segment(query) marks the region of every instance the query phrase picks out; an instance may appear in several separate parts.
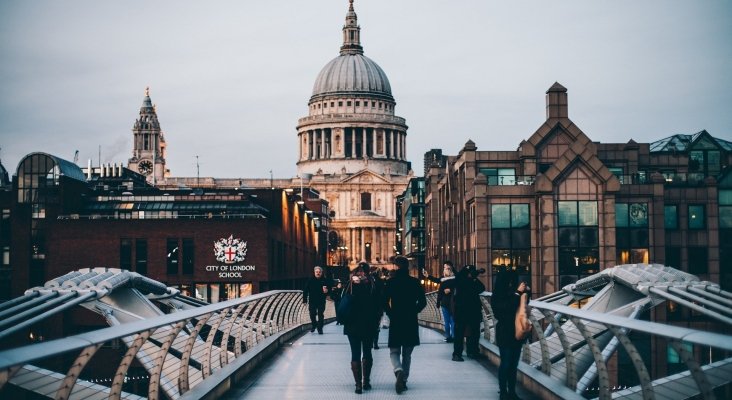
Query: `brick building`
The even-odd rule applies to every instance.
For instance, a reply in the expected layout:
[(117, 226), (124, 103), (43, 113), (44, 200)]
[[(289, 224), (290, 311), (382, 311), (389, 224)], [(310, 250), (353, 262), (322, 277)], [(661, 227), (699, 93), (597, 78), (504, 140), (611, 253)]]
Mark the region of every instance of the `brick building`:
[(732, 143), (702, 131), (692, 135), (676, 135), (651, 143), (596, 143), (568, 118), (567, 89), (556, 83), (546, 93), (546, 121), (514, 151), (479, 151), (474, 141), (468, 141), (458, 155), (446, 156), (437, 148), (425, 155), (426, 166), (427, 268), (436, 275), (443, 260), (449, 259), (459, 264), (475, 264), (490, 269), (485, 279), (490, 289), (490, 276), (501, 267), (515, 268), (540, 295), (554, 292), (579, 278), (618, 264), (637, 263), (660, 263), (678, 268), (720, 284), (728, 290), (732, 285), (732, 178), (729, 167), (732, 162)]

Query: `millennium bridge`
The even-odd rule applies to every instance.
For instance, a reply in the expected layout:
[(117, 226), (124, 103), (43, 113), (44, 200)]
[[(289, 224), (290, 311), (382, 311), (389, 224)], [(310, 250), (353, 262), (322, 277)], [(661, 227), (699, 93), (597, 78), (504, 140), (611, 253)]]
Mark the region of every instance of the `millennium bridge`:
[[(0, 399), (240, 399), (337, 399), (354, 397), (347, 340), (335, 323), (333, 304), (328, 302), (324, 335), (311, 333), (308, 313), (300, 291), (273, 291), (213, 304), (182, 295), (178, 290), (133, 272), (108, 268), (92, 268), (72, 272), (26, 291), (25, 295), (0, 305), (0, 343), (29, 328), (79, 306), (101, 315), (110, 327), (0, 351)], [(732, 399), (732, 293), (721, 290), (719, 286), (678, 270), (660, 265), (631, 264), (617, 266), (580, 280), (555, 293), (531, 301), (529, 318), (534, 328), (530, 341), (523, 347), (519, 371), (521, 398), (562, 399)], [(443, 342), (441, 317), (436, 306), (436, 293), (428, 293), (428, 305), (420, 315), (422, 345), (415, 348), (409, 390), (398, 396), (406, 398), (498, 398), (496, 370), (499, 360), (489, 291), (482, 294), (483, 314), (480, 343), (482, 356), (463, 363), (451, 362), (452, 346)], [(360, 397), (397, 398), (387, 349), (374, 350), (373, 389)], [(707, 321), (716, 329), (700, 330), (651, 321), (656, 313), (671, 306), (689, 309), (688, 315)], [(382, 328), (379, 343), (386, 347), (388, 330)]]

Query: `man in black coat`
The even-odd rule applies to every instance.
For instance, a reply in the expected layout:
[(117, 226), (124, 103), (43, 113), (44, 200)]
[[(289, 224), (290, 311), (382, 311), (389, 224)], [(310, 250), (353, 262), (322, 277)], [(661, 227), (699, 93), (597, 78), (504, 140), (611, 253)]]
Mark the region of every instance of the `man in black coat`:
[(471, 265), (465, 265), (457, 275), (454, 286), (455, 292), (454, 297), (455, 337), (452, 361), (465, 361), (462, 357), (463, 349), (463, 341), (466, 337), (466, 352), (469, 357), (477, 358), (480, 354), (479, 349), (480, 324), (482, 320), (482, 307), (480, 299), (480, 295), (485, 289), (484, 284), (478, 279), (478, 275), (485, 270), (477, 270), (475, 266)]
[(384, 309), (391, 321), (390, 325), (388, 345), (390, 349), (390, 356), (396, 378), (395, 390), (399, 394), (408, 389), (406, 385), (409, 375), (411, 360), (411, 354), (415, 346), (420, 344), (419, 338), (417, 314), (427, 305), (424, 291), (418, 280), (408, 275), (409, 262), (407, 258), (402, 256), (398, 256), (393, 260), (397, 268), (393, 277), (386, 282), (384, 290)]
[(314, 269), (314, 276), (309, 279), (303, 291), (303, 303), (308, 303), (311, 322), (311, 333), (317, 329), (319, 334), (323, 334), (323, 329), (324, 313), (326, 298), (330, 293), (332, 283), (323, 276), (323, 269), (317, 265)]

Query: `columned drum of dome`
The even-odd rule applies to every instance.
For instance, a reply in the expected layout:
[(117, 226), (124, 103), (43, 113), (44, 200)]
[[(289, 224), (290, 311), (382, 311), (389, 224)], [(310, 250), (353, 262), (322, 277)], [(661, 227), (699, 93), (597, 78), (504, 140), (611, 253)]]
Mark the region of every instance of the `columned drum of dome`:
[(395, 115), (396, 103), (392, 95), (390, 83), (385, 73), (378, 64), (364, 55), (360, 40), (360, 28), (351, 0), (343, 31), (343, 43), (338, 56), (326, 64), (316, 78), (309, 104), (309, 116), (299, 119), (297, 128), (299, 143), (298, 174), (353, 174), (366, 168), (376, 173), (390, 175), (406, 175), (408, 171), (406, 156), (406, 137), (407, 127), (405, 119)]

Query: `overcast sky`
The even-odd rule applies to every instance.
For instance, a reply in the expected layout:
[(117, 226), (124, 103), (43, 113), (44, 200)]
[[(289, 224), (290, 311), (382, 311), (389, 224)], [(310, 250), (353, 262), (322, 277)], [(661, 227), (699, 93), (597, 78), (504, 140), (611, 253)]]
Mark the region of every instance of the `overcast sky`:
[[(200, 157), (201, 176), (240, 177), (293, 177), (296, 173), (297, 149), (296, 126), (298, 118), (306, 116), (312, 85), (321, 68), (338, 55), (348, 0), (212, 1), (51, 1), (1, 0), (0, 11), (0, 160), (12, 174), (24, 155), (41, 150), (72, 161), (76, 149), (80, 152), (80, 164), (97, 163), (100, 145), (103, 162), (127, 162), (132, 150), (132, 128), (148, 85), (168, 144), (168, 166), (174, 176), (196, 176), (196, 154)], [(446, 154), (456, 154), (469, 138), (482, 150), (516, 150), (545, 120), (545, 92), (556, 80), (568, 88), (570, 118), (595, 142), (650, 142), (678, 133), (690, 134), (706, 128), (712, 135), (732, 141), (732, 3), (728, 1), (621, 1), (355, 0), (365, 54), (378, 63), (387, 74), (397, 103), (396, 114), (406, 119), (408, 126), (407, 153), (417, 175), (421, 175), (423, 154), (431, 148), (442, 148)]]

